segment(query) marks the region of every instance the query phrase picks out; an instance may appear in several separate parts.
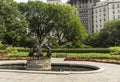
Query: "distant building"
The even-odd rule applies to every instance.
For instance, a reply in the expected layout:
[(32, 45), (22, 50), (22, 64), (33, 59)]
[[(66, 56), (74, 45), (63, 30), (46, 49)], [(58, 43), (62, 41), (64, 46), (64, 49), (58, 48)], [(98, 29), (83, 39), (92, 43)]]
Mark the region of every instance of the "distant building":
[(94, 20), (94, 33), (97, 32), (98, 32), (104, 27), (104, 23), (111, 20), (116, 19), (120, 19), (120, 0), (106, 0), (102, 2), (98, 2), (96, 6), (94, 6), (94, 18), (93, 16)]
[(54, 4), (62, 4), (62, 1), (60, 0), (47, 0), (47, 3)]
[(100, 1), (101, 0), (69, 0), (69, 4), (73, 5), (74, 6), (78, 9), (78, 14), (80, 18), (82, 23), (85, 27), (88, 33), (91, 34), (94, 32), (93, 25), (93, 8), (96, 4), (96, 3)]

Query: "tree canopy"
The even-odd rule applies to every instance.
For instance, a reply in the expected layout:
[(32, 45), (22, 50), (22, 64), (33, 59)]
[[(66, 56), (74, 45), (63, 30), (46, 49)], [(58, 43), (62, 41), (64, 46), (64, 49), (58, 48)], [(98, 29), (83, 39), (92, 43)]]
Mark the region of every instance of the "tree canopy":
[(80, 40), (82, 41), (87, 34), (83, 26), (80, 21), (80, 20), (76, 14), (76, 8), (69, 5), (56, 5), (43, 3), (39, 1), (30, 1), (27, 3), (20, 3), (19, 5), (19, 9), (29, 22), (30, 24), (29, 23), (30, 31), (31, 33), (36, 35), (38, 39), (39, 44), (40, 44), (48, 40), (47, 38), (52, 37), (57, 39), (55, 40), (59, 43), (58, 44), (64, 43), (62, 42), (75, 41), (73, 40), (77, 37), (75, 36), (79, 36)]
[[(120, 44), (120, 36), (119, 38), (120, 34), (120, 20), (111, 20), (113, 21), (106, 22), (103, 29), (98, 33), (93, 35), (88, 38), (86, 43), (89, 45), (93, 46), (94, 47), (106, 47), (115, 46), (119, 46)], [(93, 44), (91, 44), (92, 41)]]
[(19, 46), (19, 42), (24, 38), (27, 33), (26, 30), (27, 27), (28, 29), (28, 23), (23, 15), (19, 12), (17, 7), (17, 3), (12, 0), (0, 0), (0, 41), (1, 39), (4, 43), (11, 44), (14, 46), (14, 45), (18, 46), (17, 45)]

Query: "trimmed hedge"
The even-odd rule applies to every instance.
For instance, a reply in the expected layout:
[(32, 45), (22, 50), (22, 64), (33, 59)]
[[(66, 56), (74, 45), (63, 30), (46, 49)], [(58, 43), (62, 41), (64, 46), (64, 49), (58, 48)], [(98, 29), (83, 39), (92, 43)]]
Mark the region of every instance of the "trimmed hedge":
[(63, 53), (109, 53), (111, 51), (107, 48), (89, 48), (91, 49), (85, 48), (87, 49), (52, 49), (52, 52), (58, 53), (56, 52)]
[(86, 59), (111, 59), (120, 58), (120, 57), (116, 55), (114, 56), (111, 55), (107, 53), (79, 53), (81, 54), (77, 53), (71, 53), (67, 55), (67, 58), (73, 58)]
[[(52, 53), (109, 53), (111, 51), (107, 48), (88, 48), (82, 49), (78, 49), (72, 48), (74, 49), (70, 48), (72, 49), (52, 49)], [(29, 52), (29, 48), (17, 48), (19, 49), (15, 49), (18, 50), (20, 52)], [(44, 53), (46, 50), (43, 50)]]
[(19, 47), (13, 47), (13, 50), (17, 50), (19, 52), (29, 52), (29, 48)]

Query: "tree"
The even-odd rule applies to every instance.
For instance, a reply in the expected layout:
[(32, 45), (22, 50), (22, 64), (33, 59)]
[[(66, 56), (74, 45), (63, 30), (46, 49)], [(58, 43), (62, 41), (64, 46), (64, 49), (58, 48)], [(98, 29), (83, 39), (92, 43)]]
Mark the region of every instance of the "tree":
[(2, 42), (3, 39), (4, 34), (5, 35), (6, 30), (4, 20), (2, 16), (0, 14), (0, 39)]
[(95, 44), (91, 46), (96, 47), (106, 47), (115, 46), (119, 46), (120, 44), (120, 36), (119, 38), (120, 34), (120, 20), (111, 20), (113, 21), (106, 22), (103, 29), (98, 33), (98, 35), (93, 38), (89, 39), (88, 43), (87, 41), (88, 44), (93, 41)]
[(82, 41), (83, 37), (85, 37), (87, 34), (80, 20), (79, 19), (79, 18), (76, 13), (76, 8), (69, 5), (49, 5), (52, 7), (52, 11), (51, 12), (53, 16), (54, 14), (54, 17), (52, 21), (54, 22), (54, 29), (53, 27), (54, 31), (53, 34), (54, 34), (58, 41), (58, 44), (61, 44), (66, 41), (66, 42), (69, 41), (73, 41), (78, 35)]
[(120, 45), (120, 36), (119, 38), (120, 34), (120, 20), (112, 20), (114, 21), (110, 21), (106, 23), (105, 23), (104, 27), (101, 31), (99, 37), (100, 35), (101, 40), (103, 41), (103, 45), (106, 44), (106, 47), (111, 46)]
[(0, 36), (2, 36), (1, 39), (2, 39), (4, 43), (12, 44), (13, 46), (17, 46), (21, 45), (19, 44), (22, 39), (25, 38), (26, 34), (27, 36), (26, 28), (28, 28), (28, 23), (23, 15), (18, 11), (17, 7), (17, 3), (12, 0), (0, 0)]
[[(29, 21), (30, 25), (29, 25), (31, 33), (36, 36), (37, 36), (39, 44), (41, 44), (46, 41), (50, 39), (52, 37), (53, 38), (57, 41), (60, 46), (63, 42), (73, 41), (76, 37), (80, 36), (79, 37), (81, 41), (87, 34), (77, 15), (76, 14), (76, 8), (69, 5), (59, 5), (49, 4), (43, 3), (39, 1), (30, 1), (27, 3), (20, 3), (19, 5), (19, 9), (24, 16), (25, 16), (28, 21)], [(49, 39), (47, 39), (48, 37)], [(49, 42), (51, 41), (47, 41)], [(52, 42), (54, 42), (53, 40)]]
[(39, 1), (30, 1), (26, 4), (21, 4), (19, 5), (19, 9), (27, 19), (28, 20), (30, 24), (29, 23), (30, 30), (33, 35), (34, 33), (36, 37), (37, 35), (38, 43), (41, 44), (42, 44), (46, 37), (47, 36), (48, 36), (51, 30), (53, 25), (52, 21), (52, 17), (51, 19), (49, 15), (48, 16), (48, 11), (51, 11), (49, 10), (48, 9), (48, 5)]

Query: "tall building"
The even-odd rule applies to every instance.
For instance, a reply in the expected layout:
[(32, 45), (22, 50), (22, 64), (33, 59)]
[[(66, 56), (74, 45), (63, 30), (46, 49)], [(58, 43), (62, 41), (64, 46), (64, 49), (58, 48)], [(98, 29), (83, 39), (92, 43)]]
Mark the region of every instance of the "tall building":
[(60, 0), (47, 0), (47, 3), (54, 4), (62, 4), (62, 1)]
[(82, 23), (85, 27), (88, 33), (91, 34), (94, 32), (93, 25), (93, 8), (96, 4), (96, 3), (100, 1), (101, 0), (70, 0), (69, 3), (74, 6), (78, 9), (78, 14), (80, 18)]
[(97, 3), (97, 5), (95, 6), (93, 10), (94, 10), (94, 33), (97, 32), (98, 32), (104, 27), (104, 23), (108, 21), (110, 21), (114, 19), (120, 19), (120, 0), (105, 0), (105, 1)]

